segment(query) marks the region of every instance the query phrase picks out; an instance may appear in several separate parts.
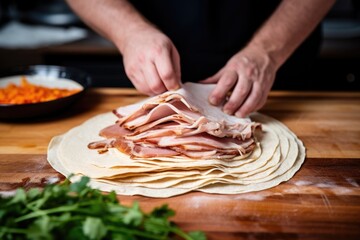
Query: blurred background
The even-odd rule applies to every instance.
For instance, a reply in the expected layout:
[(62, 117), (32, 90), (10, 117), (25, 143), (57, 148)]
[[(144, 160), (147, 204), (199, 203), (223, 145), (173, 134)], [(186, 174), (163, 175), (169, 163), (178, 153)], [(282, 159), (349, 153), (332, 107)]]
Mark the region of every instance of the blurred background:
[[(132, 87), (126, 76), (122, 74), (121, 56), (113, 44), (99, 36), (84, 25), (81, 21), (70, 9), (63, 0), (1, 0), (0, 5), (0, 72), (13, 67), (39, 64), (71, 66), (87, 71), (93, 78), (94, 86), (113, 87)], [(323, 41), (319, 55), (311, 74), (306, 82), (301, 79), (291, 79), (291, 81), (297, 81), (296, 90), (309, 90), (360, 91), (360, 0), (338, 0), (322, 23), (323, 29)], [(285, 85), (276, 85), (277, 90), (290, 89)]]

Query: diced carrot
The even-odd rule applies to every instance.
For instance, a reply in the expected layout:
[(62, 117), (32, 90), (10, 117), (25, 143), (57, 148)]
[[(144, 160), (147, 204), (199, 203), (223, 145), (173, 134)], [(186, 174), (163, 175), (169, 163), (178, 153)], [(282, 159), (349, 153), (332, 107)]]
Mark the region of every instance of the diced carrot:
[(49, 101), (64, 97), (69, 96), (76, 93), (80, 91), (80, 89), (72, 89), (50, 88), (36, 85), (29, 83), (25, 76), (22, 76), (20, 85), (15, 85), (17, 84), (10, 83), (4, 88), (0, 88), (0, 104), (18, 104), (33, 103)]

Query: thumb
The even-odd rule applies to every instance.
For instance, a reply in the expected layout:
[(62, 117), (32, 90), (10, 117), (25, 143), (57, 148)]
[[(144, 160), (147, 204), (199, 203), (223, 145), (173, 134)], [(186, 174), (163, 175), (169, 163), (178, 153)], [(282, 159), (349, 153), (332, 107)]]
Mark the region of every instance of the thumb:
[(203, 80), (199, 81), (199, 83), (208, 84), (217, 83), (219, 81), (221, 74), (220, 70), (219, 72), (218, 72), (214, 75), (207, 78)]

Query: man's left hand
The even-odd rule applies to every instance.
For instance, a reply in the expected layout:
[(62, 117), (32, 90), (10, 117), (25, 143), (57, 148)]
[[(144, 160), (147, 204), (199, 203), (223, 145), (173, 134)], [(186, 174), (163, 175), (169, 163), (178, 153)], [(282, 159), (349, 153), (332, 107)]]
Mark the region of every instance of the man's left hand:
[(269, 92), (273, 84), (277, 69), (273, 60), (265, 52), (258, 48), (248, 46), (232, 57), (223, 68), (214, 75), (200, 82), (203, 83), (217, 83), (216, 87), (210, 95), (209, 98), (210, 103), (214, 105), (219, 105), (224, 103), (223, 110), (225, 113), (239, 117), (244, 117), (252, 112), (260, 109), (265, 103)]

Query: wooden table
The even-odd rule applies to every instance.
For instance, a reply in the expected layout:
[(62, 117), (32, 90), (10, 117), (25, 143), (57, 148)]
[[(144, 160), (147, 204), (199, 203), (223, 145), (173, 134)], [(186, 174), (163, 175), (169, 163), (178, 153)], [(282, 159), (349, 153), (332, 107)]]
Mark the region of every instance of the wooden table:
[[(271, 189), (252, 193), (233, 195), (213, 195), (196, 192), (166, 199), (155, 199), (137, 196), (119, 196), (120, 201), (125, 204), (130, 204), (135, 200), (139, 201), (142, 208), (146, 211), (167, 202), (177, 213), (173, 220), (185, 230), (204, 230), (210, 239), (360, 239), (360, 93), (328, 93), (272, 92), (266, 105), (261, 112), (276, 118), (284, 123), (300, 137), (307, 149), (307, 158), (299, 172), (289, 181)], [(0, 123), (0, 190), (4, 194), (18, 186), (31, 187), (40, 185), (44, 180), (59, 175), (48, 164), (46, 158), (47, 145), (53, 136), (61, 134), (91, 117), (111, 110), (119, 106), (133, 103), (145, 97), (130, 89), (91, 89), (84, 98), (69, 110), (56, 117), (26, 122)]]

